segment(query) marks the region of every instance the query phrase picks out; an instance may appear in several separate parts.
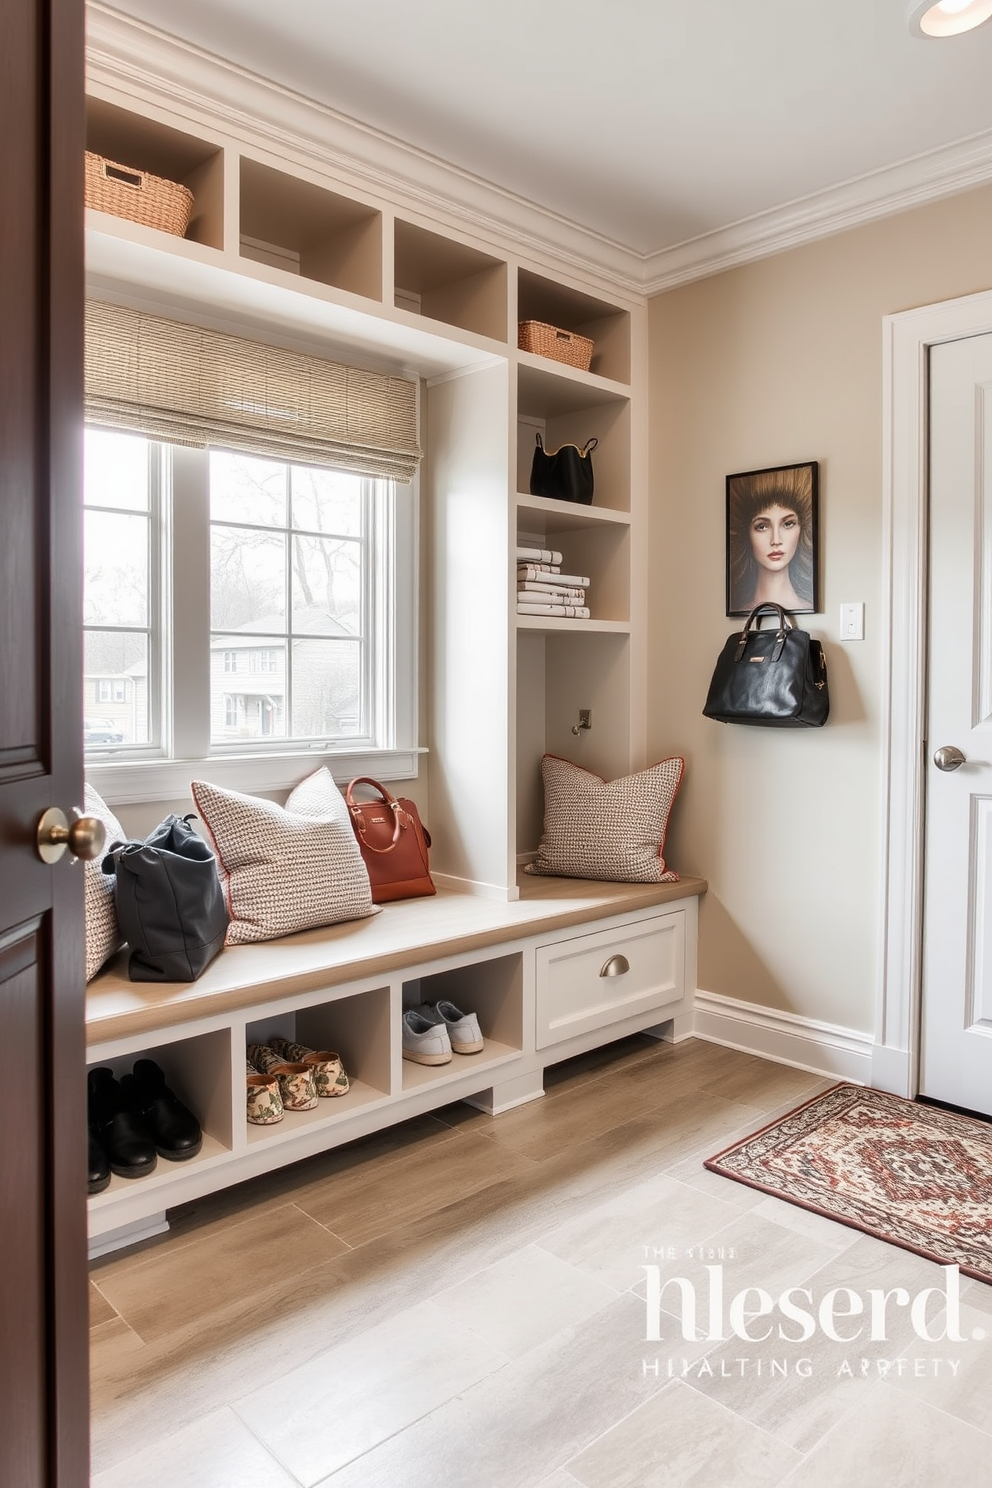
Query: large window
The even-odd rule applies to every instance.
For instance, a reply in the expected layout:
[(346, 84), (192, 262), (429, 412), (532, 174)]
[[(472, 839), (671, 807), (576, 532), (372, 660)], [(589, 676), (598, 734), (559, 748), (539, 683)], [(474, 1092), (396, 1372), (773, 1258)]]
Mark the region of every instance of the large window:
[(84, 741), (92, 763), (260, 757), (313, 751), (363, 752), (412, 748), (413, 519), (411, 490), (367, 477), (235, 453), (174, 448), (128, 434), (91, 429), (86, 436)]

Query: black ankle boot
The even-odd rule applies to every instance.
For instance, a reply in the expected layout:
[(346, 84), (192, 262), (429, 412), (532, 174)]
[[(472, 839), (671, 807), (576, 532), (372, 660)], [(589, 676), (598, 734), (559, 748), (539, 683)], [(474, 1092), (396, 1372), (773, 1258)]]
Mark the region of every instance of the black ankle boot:
[(170, 1161), (183, 1161), (195, 1157), (202, 1148), (202, 1132), (198, 1121), (167, 1086), (163, 1070), (151, 1059), (140, 1059), (135, 1062), (132, 1074), (121, 1077), (121, 1088), (130, 1109), (140, 1116), (151, 1136), (158, 1154)]
[(97, 1194), (108, 1188), (111, 1178), (111, 1171), (108, 1159), (91, 1125), (88, 1129), (88, 1194)]
[(90, 1126), (108, 1160), (111, 1172), (125, 1178), (140, 1178), (154, 1171), (156, 1164), (156, 1148), (145, 1121), (129, 1107), (120, 1084), (109, 1067), (99, 1067), (88, 1072), (88, 1102)]

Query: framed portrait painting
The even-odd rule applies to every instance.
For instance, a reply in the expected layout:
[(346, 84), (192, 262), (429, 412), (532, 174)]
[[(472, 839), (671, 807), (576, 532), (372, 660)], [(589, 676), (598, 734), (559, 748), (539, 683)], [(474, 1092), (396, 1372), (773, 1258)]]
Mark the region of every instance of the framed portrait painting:
[(819, 606), (818, 583), (818, 461), (729, 475), (726, 480), (727, 563), (726, 576), (727, 616), (746, 616), (758, 603), (775, 602), (791, 614), (817, 613)]

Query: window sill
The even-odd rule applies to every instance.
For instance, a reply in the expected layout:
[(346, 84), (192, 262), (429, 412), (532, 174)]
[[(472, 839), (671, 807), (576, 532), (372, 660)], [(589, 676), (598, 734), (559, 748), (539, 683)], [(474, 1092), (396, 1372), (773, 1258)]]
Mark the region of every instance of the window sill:
[(127, 805), (151, 802), (168, 802), (190, 798), (190, 780), (207, 779), (218, 786), (247, 793), (288, 791), (322, 765), (326, 765), (340, 785), (364, 773), (385, 781), (416, 779), (418, 775), (419, 756), (427, 751), (417, 747), (406, 750), (367, 750), (359, 752), (293, 753), (270, 755), (214, 756), (200, 760), (87, 760), (85, 770), (86, 779), (110, 805)]

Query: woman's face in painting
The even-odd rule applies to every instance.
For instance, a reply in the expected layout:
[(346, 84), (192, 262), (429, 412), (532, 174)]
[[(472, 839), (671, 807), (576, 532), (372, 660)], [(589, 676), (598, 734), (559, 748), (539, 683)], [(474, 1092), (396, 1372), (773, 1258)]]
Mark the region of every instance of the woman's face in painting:
[(774, 503), (755, 516), (750, 523), (749, 535), (755, 562), (761, 568), (772, 573), (786, 571), (796, 553), (801, 535), (801, 521), (796, 511)]

